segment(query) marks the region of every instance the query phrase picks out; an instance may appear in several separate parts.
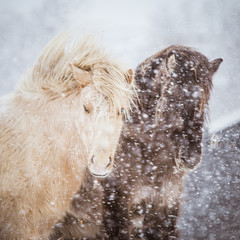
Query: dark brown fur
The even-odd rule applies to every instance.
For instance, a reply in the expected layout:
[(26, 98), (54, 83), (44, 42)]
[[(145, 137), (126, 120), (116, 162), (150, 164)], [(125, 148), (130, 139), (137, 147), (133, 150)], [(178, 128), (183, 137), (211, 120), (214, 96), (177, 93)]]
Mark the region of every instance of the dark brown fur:
[[(176, 226), (182, 194), (183, 177), (188, 170), (194, 169), (201, 159), (202, 151), (202, 131), (212, 84), (212, 76), (217, 70), (223, 59), (217, 59), (211, 62), (202, 54), (190, 48), (182, 46), (170, 46), (170, 47), (154, 55), (139, 65), (136, 71), (136, 80), (139, 90), (139, 108), (134, 110), (130, 119), (126, 124), (120, 142), (120, 149), (116, 156), (117, 167), (115, 172), (112, 176), (102, 180), (102, 186), (104, 190), (102, 206), (98, 208), (103, 217), (102, 233), (97, 229), (101, 239), (107, 238), (112, 240), (117, 239), (177, 239), (179, 235)], [(78, 218), (83, 214), (78, 211), (77, 204), (83, 206), (87, 196), (93, 207), (101, 205), (101, 191), (93, 197), (82, 195), (73, 205)], [(81, 233), (78, 237), (85, 235)], [(98, 199), (94, 199), (97, 195)]]

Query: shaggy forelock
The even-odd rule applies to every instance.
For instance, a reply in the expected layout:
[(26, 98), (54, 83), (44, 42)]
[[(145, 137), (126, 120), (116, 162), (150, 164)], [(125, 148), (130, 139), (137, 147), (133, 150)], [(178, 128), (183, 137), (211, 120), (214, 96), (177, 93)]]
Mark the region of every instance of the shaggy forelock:
[(82, 87), (80, 82), (73, 77), (69, 64), (72, 64), (81, 69), (88, 72), (92, 75), (94, 87), (109, 101), (110, 105), (113, 109), (119, 109), (124, 108), (127, 115), (128, 115), (135, 93), (135, 87), (133, 82), (130, 86), (127, 80), (127, 69), (121, 64), (106, 54), (103, 48), (99, 47), (92, 36), (88, 35), (79, 41), (74, 41), (69, 33), (63, 33), (58, 36), (49, 43), (43, 51), (37, 62), (31, 71), (30, 71), (20, 87), (25, 90), (35, 91), (34, 90), (40, 91), (69, 94), (79, 92)]

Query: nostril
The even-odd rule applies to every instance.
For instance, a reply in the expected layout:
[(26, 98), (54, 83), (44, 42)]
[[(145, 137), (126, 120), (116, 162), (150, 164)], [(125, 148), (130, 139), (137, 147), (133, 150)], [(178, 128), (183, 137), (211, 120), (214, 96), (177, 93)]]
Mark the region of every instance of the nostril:
[(94, 154), (91, 159), (91, 163), (94, 164), (94, 160), (95, 156)]
[(106, 167), (107, 168), (111, 165), (112, 161), (112, 159), (113, 158), (109, 157), (109, 161)]

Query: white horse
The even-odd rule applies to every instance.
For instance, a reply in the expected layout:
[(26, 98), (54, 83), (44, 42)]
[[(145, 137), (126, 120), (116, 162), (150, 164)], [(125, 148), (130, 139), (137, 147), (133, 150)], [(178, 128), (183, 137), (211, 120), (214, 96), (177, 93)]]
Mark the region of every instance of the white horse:
[(52, 227), (64, 214), (69, 207), (71, 199), (83, 183), (87, 167), (94, 176), (105, 177), (112, 170), (114, 156), (122, 126), (122, 114), (128, 114), (134, 95), (133, 71), (127, 69), (106, 55), (102, 48), (97, 47), (89, 36), (78, 42), (73, 43), (68, 34), (61, 34), (48, 44), (33, 68), (25, 77), (13, 93), (1, 98), (0, 103), (0, 239), (47, 239)]

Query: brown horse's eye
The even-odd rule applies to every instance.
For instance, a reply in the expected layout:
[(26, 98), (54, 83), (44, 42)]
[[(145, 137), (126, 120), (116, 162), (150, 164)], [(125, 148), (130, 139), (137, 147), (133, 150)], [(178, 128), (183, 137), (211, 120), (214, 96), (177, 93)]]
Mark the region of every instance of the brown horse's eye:
[(118, 115), (123, 115), (124, 113), (124, 108), (120, 108), (122, 109), (119, 111), (118, 110)]
[(83, 105), (85, 112), (90, 113), (90, 109), (85, 106), (87, 105)]

